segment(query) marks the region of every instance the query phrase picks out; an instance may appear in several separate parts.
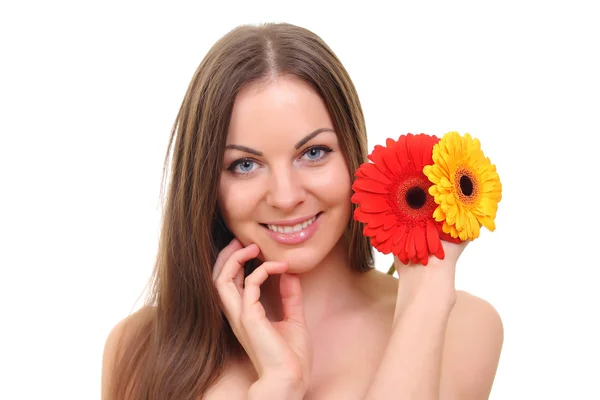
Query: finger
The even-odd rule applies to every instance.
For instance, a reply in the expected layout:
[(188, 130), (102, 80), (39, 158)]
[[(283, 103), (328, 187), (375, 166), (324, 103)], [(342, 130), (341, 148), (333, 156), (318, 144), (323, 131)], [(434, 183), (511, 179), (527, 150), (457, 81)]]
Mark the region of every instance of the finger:
[(244, 268), (240, 268), (237, 272), (233, 280), (234, 284), (237, 289), (240, 296), (242, 295), (244, 288), (244, 278), (245, 272)]
[(300, 324), (304, 325), (305, 319), (302, 298), (302, 291), (299, 278), (296, 274), (283, 273), (280, 278), (280, 293), (282, 301), (283, 311), (283, 319), (296, 322)]
[(235, 237), (229, 244), (220, 251), (217, 257), (215, 264), (213, 267), (212, 277), (213, 275), (213, 282), (217, 278), (225, 263), (231, 256), (235, 252), (243, 248), (241, 242)]
[(260, 286), (265, 282), (269, 275), (281, 274), (287, 270), (288, 266), (286, 262), (265, 262), (258, 267), (245, 279), (245, 283), (243, 297), (243, 302), (244, 312), (250, 311), (253, 305), (259, 302), (260, 298)]
[(215, 283), (226, 312), (232, 324), (239, 318), (241, 311), (241, 295), (234, 280), (239, 273), (243, 274), (243, 270), (242, 266), (249, 260), (255, 257), (259, 251), (258, 246), (254, 245), (250, 245), (233, 253), (225, 263), (217, 278)]
[(251, 244), (248, 246), (233, 252), (225, 262), (217, 278), (217, 281), (224, 280), (222, 281), (232, 282), (236, 276), (239, 270), (242, 269), (246, 262), (256, 257), (260, 250), (256, 244)]

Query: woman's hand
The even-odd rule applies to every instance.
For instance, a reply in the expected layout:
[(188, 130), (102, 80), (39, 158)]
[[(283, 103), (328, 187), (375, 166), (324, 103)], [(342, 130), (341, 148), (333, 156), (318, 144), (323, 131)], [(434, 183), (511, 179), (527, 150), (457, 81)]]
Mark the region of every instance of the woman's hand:
[(445, 258), (441, 260), (434, 256), (430, 256), (426, 266), (409, 263), (408, 265), (402, 264), (396, 256), (394, 260), (395, 267), (399, 277), (399, 286), (397, 308), (401, 308), (413, 302), (422, 299), (442, 305), (446, 305), (451, 308), (456, 300), (455, 280), (456, 262), (470, 241), (467, 241), (457, 244), (446, 241), (442, 241), (442, 245), (445, 253)]
[[(257, 372), (262, 386), (266, 382), (273, 383), (273, 387), (281, 388), (285, 387), (294, 391), (307, 391), (312, 355), (304, 314), (300, 282), (297, 276), (286, 273), (288, 266), (285, 262), (265, 262), (257, 268), (244, 280), (243, 264), (259, 255), (260, 249), (255, 243), (243, 248), (239, 240), (235, 239), (220, 252), (213, 270), (213, 278), (224, 308), (224, 312), (237, 338), (247, 353)], [(280, 274), (280, 290), (282, 302), (283, 320), (271, 322), (267, 319), (265, 310), (260, 302), (260, 286), (272, 274)]]

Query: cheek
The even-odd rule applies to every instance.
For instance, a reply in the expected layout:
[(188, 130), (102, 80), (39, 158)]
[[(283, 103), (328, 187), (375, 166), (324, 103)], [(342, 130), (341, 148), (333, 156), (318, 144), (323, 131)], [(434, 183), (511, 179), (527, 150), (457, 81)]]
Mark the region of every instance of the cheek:
[(350, 199), (352, 195), (350, 175), (343, 159), (333, 161), (328, 168), (324, 168), (317, 174), (313, 175), (309, 181), (313, 193), (323, 201), (332, 207), (346, 207), (350, 210), (351, 204)]
[(241, 223), (250, 219), (252, 219), (258, 203), (260, 195), (255, 182), (251, 179), (245, 180), (222, 179), (219, 191), (219, 204), (223, 214), (226, 223), (229, 229), (235, 234)]

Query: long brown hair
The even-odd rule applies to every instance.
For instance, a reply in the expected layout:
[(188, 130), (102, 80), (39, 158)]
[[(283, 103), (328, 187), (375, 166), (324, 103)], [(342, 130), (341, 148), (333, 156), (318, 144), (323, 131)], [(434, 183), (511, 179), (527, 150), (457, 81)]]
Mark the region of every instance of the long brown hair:
[[(112, 399), (166, 399), (188, 400), (201, 398), (220, 376), (227, 361), (243, 352), (221, 310), (219, 298), (213, 285), (212, 268), (218, 253), (232, 238), (222, 219), (218, 206), (218, 187), (227, 132), (235, 97), (242, 86), (252, 82), (288, 74), (299, 77), (311, 85), (325, 101), (329, 111), (351, 174), (367, 159), (367, 140), (364, 117), (354, 85), (338, 58), (319, 36), (304, 28), (284, 23), (239, 26), (218, 40), (208, 52), (193, 76), (174, 124), (164, 164), (163, 177), (169, 176), (159, 247), (146, 309), (152, 309), (151, 318), (147, 318), (122, 350), (113, 374)], [(353, 269), (364, 271), (372, 269), (373, 255), (368, 239), (362, 235), (362, 225), (351, 218), (346, 234), (350, 261)]]

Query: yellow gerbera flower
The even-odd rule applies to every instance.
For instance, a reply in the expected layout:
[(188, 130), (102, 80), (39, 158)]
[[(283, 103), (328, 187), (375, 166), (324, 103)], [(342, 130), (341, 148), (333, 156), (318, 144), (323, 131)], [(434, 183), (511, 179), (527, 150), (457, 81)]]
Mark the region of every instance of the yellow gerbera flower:
[(471, 240), (479, 237), (481, 224), (491, 231), (495, 230), (495, 219), (498, 206), (502, 196), (502, 186), (496, 168), (484, 154), (481, 149), (479, 140), (471, 137), (468, 133), (462, 137), (455, 131), (446, 133), (433, 148), (433, 165), (424, 166), (423, 172), (433, 184), (429, 189), (429, 193), (434, 196), (434, 200), (438, 205), (433, 215), (436, 221), (443, 221), (442, 230), (454, 238), (458, 237), (462, 240)]

